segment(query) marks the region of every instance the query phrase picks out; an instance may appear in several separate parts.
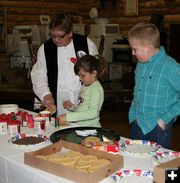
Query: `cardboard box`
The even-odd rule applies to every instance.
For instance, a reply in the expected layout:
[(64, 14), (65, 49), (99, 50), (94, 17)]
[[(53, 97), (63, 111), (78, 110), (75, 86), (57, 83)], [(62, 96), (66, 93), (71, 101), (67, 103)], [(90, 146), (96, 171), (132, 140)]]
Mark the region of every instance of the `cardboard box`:
[[(123, 158), (124, 157), (115, 155), (105, 152), (86, 147), (82, 145), (72, 143), (65, 141), (61, 140), (58, 142), (53, 144), (39, 150), (32, 152), (28, 152), (24, 154), (24, 163), (28, 165), (48, 172), (71, 180), (80, 183), (96, 183), (122, 168), (123, 166)], [(65, 166), (35, 157), (38, 155), (49, 155), (60, 151), (63, 147), (70, 150), (77, 151), (83, 154), (88, 155), (94, 155), (98, 158), (103, 158), (107, 159), (111, 161), (111, 163), (103, 167), (92, 173), (87, 173), (79, 171), (77, 169)]]
[(166, 170), (171, 170), (172, 168), (172, 170), (180, 167), (180, 157), (179, 157), (165, 163), (161, 163), (160, 165), (154, 167), (154, 181), (157, 183), (165, 183), (166, 174), (165, 173)]

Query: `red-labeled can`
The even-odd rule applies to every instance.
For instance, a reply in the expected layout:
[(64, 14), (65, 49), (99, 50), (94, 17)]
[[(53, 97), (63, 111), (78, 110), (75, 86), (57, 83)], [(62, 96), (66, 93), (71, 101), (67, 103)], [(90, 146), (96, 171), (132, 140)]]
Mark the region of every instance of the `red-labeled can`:
[(27, 112), (23, 112), (22, 114), (21, 112), (22, 121), (22, 125), (23, 127), (27, 127), (28, 125), (28, 113)]
[[(35, 127), (37, 128), (37, 127), (39, 128), (40, 127), (40, 129), (39, 130), (41, 130), (41, 131), (45, 131), (46, 130), (46, 122), (44, 117), (36, 117), (34, 118)], [(38, 131), (38, 129), (34, 129)], [(38, 126), (39, 126), (39, 127)]]
[(12, 120), (8, 122), (8, 129), (9, 135), (14, 136), (18, 134), (18, 132), (19, 134), (21, 130), (20, 126), (21, 127), (20, 123), (21, 125), (20, 121), (16, 120)]
[(28, 114), (28, 128), (34, 128), (34, 120), (32, 114)]
[(39, 111), (40, 116), (45, 118), (46, 123), (48, 124), (51, 120), (51, 112), (49, 111), (41, 111), (40, 113)]

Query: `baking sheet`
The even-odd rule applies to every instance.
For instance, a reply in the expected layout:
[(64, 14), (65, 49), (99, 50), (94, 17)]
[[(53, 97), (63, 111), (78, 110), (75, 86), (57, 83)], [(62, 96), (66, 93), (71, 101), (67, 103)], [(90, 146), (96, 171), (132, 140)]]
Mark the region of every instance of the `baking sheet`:
[[(103, 137), (105, 137), (110, 140), (113, 141), (118, 141), (120, 140), (120, 136), (118, 134), (111, 130), (99, 128), (93, 127), (75, 127), (73, 128), (69, 128), (57, 131), (50, 135), (50, 140), (53, 144), (54, 143), (60, 140), (65, 140), (69, 142), (80, 144), (81, 142), (85, 137), (77, 135), (76, 131), (79, 130), (97, 130), (97, 134), (92, 136), (100, 137), (99, 138), (103, 141)], [(89, 135), (91, 136), (93, 135)]]

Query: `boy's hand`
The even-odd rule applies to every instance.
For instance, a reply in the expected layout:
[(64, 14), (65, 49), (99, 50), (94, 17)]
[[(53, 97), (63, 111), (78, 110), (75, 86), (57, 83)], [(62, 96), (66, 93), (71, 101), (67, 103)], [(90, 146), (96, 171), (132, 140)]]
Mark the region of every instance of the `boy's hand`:
[(63, 106), (65, 109), (69, 110), (72, 106), (73, 105), (69, 100), (65, 100), (67, 101), (64, 101)]
[(161, 119), (158, 120), (158, 124), (164, 131), (166, 126), (163, 120)]
[(63, 114), (58, 117), (59, 119), (59, 124), (62, 125), (67, 125), (68, 124), (66, 118), (66, 114)]

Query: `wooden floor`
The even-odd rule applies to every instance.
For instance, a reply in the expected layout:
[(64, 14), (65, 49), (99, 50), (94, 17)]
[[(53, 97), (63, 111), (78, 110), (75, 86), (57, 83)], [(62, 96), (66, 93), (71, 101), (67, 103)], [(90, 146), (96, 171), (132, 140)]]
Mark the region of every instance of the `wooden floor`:
[[(119, 104), (115, 104), (113, 105), (108, 105), (103, 107), (101, 113), (101, 124), (103, 128), (109, 129), (113, 130), (121, 136), (129, 138), (130, 132), (130, 126), (128, 122), (128, 110), (129, 106), (123, 107)], [(180, 118), (178, 118), (178, 120), (174, 123), (173, 130), (173, 135), (172, 144), (170, 149), (177, 151), (180, 151), (180, 141), (179, 143), (180, 137)]]

